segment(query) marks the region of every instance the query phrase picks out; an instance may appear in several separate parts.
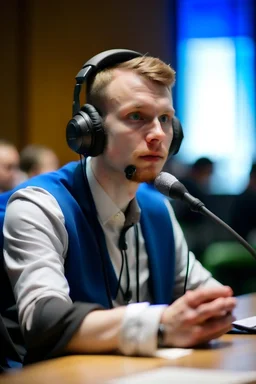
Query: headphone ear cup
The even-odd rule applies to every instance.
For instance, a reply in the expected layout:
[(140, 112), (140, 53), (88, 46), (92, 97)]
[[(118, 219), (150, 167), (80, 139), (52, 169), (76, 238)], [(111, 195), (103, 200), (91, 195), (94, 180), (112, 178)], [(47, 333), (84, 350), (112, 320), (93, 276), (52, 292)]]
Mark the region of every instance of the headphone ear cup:
[(103, 122), (102, 118), (99, 113), (93, 105), (89, 104), (85, 104), (81, 109), (81, 111), (85, 112), (89, 117), (91, 122), (92, 122), (92, 131), (91, 144), (89, 150), (86, 151), (87, 155), (90, 156), (95, 157), (101, 154), (104, 150), (106, 143), (106, 135), (105, 130), (103, 126)]
[(172, 121), (173, 133), (173, 139), (169, 149), (169, 156), (172, 156), (178, 153), (179, 150), (184, 136), (183, 130), (180, 122), (177, 117), (173, 117)]
[(102, 124), (102, 119), (95, 107), (89, 104), (84, 104), (81, 109), (69, 122), (66, 129), (66, 138), (68, 146), (75, 152), (82, 155), (95, 157), (102, 153), (105, 147), (106, 139), (105, 131)]

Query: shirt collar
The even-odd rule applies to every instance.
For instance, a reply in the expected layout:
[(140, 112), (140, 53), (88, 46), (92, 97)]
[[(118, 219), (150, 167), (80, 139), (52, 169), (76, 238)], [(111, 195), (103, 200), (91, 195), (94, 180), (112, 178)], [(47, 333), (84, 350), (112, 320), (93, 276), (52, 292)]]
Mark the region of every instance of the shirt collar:
[(121, 228), (125, 226), (129, 226), (138, 222), (140, 218), (140, 209), (136, 197), (132, 199), (124, 213), (121, 208), (117, 206), (114, 202), (109, 196), (98, 182), (93, 173), (91, 165), (91, 158), (87, 158), (86, 165), (86, 172), (88, 181), (95, 204), (98, 213), (98, 217), (103, 226), (110, 224), (117, 226)]

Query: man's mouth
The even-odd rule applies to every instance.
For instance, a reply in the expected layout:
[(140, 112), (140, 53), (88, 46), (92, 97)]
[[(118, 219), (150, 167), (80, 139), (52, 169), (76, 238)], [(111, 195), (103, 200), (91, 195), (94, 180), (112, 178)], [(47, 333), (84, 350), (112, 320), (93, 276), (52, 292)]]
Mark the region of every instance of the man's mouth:
[(151, 155), (153, 154), (149, 155), (140, 156), (140, 158), (146, 161), (155, 162), (159, 161), (163, 159), (163, 156), (157, 155)]

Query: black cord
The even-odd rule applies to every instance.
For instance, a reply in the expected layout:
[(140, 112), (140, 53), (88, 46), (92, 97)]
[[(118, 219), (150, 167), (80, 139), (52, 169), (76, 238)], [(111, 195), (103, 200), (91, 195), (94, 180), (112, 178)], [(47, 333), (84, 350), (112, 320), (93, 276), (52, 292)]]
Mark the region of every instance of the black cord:
[[(125, 262), (126, 271), (127, 281), (127, 286), (125, 292), (124, 291), (120, 283), (119, 288), (121, 292), (125, 303), (128, 304), (130, 301), (132, 297), (132, 293), (130, 289), (130, 278), (128, 261), (128, 257), (126, 251), (127, 250), (121, 250), (122, 258)], [(122, 271), (120, 271), (119, 279), (121, 282)]]
[[(127, 304), (130, 300), (130, 279), (128, 267), (127, 255), (125, 251), (121, 249), (122, 263), (119, 276), (117, 292), (116, 294), (117, 296), (119, 289), (123, 297), (124, 302)], [(123, 271), (123, 267), (125, 263), (126, 268), (127, 280), (127, 285), (125, 293), (121, 285), (121, 280)]]
[(134, 229), (135, 233), (136, 247), (136, 297), (138, 303), (139, 301), (139, 237), (138, 228), (137, 224), (135, 224)]
[(184, 285), (184, 293), (183, 291), (184, 295), (186, 293), (187, 285), (188, 276), (189, 270), (189, 250), (188, 248), (187, 257), (187, 264), (186, 273)]
[(124, 264), (124, 256), (122, 251), (121, 253), (122, 259), (120, 271), (118, 282), (116, 293), (116, 298), (118, 294), (119, 289), (120, 290), (122, 290), (121, 285), (121, 280)]
[[(127, 286), (126, 290), (125, 295), (126, 298), (130, 296), (130, 275), (129, 271), (128, 258), (126, 250), (123, 251), (125, 259), (126, 272), (127, 282)], [(127, 301), (130, 301), (130, 299), (127, 299)]]
[[(139, 239), (138, 228), (137, 224), (132, 224), (132, 225), (128, 227), (124, 227), (121, 232), (118, 245), (121, 252), (122, 257), (122, 261), (118, 282), (117, 292), (117, 296), (118, 292), (119, 289), (122, 294), (123, 298), (127, 305), (129, 303), (132, 297), (132, 293), (130, 287), (130, 277), (128, 260), (127, 249), (127, 244), (125, 239), (125, 235), (128, 230), (131, 226), (134, 226), (135, 237), (136, 259), (136, 299), (138, 303), (139, 301)], [(124, 291), (121, 285), (121, 279), (123, 271), (123, 266), (125, 262), (126, 273), (127, 277), (127, 286), (125, 292)]]

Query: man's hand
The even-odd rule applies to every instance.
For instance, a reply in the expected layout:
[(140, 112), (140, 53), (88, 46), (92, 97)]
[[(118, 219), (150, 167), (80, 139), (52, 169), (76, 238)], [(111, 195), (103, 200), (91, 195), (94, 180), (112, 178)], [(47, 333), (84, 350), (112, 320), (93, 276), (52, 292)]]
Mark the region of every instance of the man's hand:
[(232, 297), (233, 293), (231, 288), (226, 286), (220, 286), (212, 288), (201, 287), (193, 291), (187, 291), (185, 295), (178, 299), (163, 312), (161, 319), (161, 323), (165, 325), (166, 332), (164, 342), (165, 346), (182, 347), (192, 347), (198, 344), (204, 343), (220, 336), (228, 331), (232, 328), (232, 322), (235, 320), (231, 313), (236, 304), (236, 299)]

